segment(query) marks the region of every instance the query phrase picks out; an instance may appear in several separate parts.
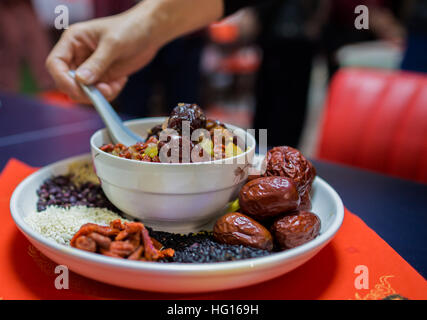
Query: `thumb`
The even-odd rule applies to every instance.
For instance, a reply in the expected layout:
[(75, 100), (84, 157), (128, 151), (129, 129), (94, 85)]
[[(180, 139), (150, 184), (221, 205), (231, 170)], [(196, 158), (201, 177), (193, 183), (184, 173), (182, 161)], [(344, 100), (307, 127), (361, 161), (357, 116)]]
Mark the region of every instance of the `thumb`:
[(115, 53), (114, 46), (109, 43), (109, 42), (104, 40), (99, 43), (96, 49), (88, 59), (81, 65), (79, 67), (76, 72), (77, 79), (87, 85), (95, 84), (102, 76), (106, 71), (113, 61), (115, 57)]

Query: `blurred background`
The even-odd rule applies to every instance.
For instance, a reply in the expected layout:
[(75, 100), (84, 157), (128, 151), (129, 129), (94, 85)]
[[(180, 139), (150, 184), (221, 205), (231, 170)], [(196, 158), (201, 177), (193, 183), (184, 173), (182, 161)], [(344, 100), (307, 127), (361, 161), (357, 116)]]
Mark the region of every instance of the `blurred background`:
[[(165, 115), (179, 102), (197, 103), (206, 110), (209, 117), (247, 128), (268, 128), (268, 145), (288, 145), (299, 148), (307, 156), (366, 168), (415, 180), (426, 182), (427, 176), (425, 161), (427, 157), (427, 86), (426, 82), (427, 62), (427, 0), (287, 0), (283, 1), (266, 1), (262, 6), (247, 8), (208, 27), (176, 40), (163, 48), (149, 65), (130, 77), (129, 81), (114, 105), (120, 113), (130, 118)], [(59, 108), (78, 107), (67, 97), (56, 90), (44, 66), (44, 62), (51, 48), (60, 37), (61, 31), (54, 28), (55, 7), (63, 3), (69, 7), (71, 23), (119, 13), (133, 6), (135, 0), (0, 0), (0, 92), (29, 95)], [(355, 26), (357, 5), (366, 5), (369, 10), (369, 29), (358, 30)]]

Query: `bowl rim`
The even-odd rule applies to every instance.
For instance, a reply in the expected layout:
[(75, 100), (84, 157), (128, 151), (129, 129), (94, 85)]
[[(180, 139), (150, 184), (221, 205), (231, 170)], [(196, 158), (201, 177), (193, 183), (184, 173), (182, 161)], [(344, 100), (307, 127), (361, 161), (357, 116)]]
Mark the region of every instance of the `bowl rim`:
[(62, 245), (40, 234), (34, 230), (25, 222), (23, 217), (19, 214), (20, 210), (18, 205), (18, 201), (25, 191), (28, 185), (38, 176), (42, 176), (56, 168), (73, 161), (86, 160), (90, 160), (90, 154), (84, 154), (56, 162), (44, 167), (28, 176), (17, 186), (12, 195), (10, 202), (11, 215), (17, 227), (27, 237), (49, 249), (61, 254), (65, 254), (74, 259), (81, 259), (88, 263), (97, 264), (124, 270), (155, 272), (172, 272), (180, 274), (201, 274), (221, 272), (234, 272), (238, 270), (261, 268), (289, 260), (306, 254), (324, 246), (332, 239), (340, 228), (344, 218), (344, 207), (341, 199), (336, 191), (324, 180), (317, 176), (314, 182), (325, 188), (332, 197), (336, 210), (336, 214), (328, 229), (314, 239), (298, 247), (261, 257), (232, 261), (208, 263), (166, 263), (124, 260), (87, 252), (75, 248)]
[[(256, 149), (256, 141), (255, 137), (246, 130), (237, 126), (228, 123), (224, 123), (226, 126), (241, 130), (245, 132), (246, 136), (249, 136), (253, 143), (253, 146), (244, 151), (243, 153), (232, 157), (221, 159), (206, 161), (199, 162), (181, 163), (173, 163), (151, 162), (142, 161), (131, 159), (124, 158), (115, 156), (111, 154), (101, 150), (98, 146), (96, 146), (94, 141), (96, 136), (101, 134), (107, 130), (107, 128), (102, 128), (93, 133), (90, 139), (90, 145), (92, 149), (99, 153), (101, 153), (110, 159), (128, 162), (140, 165), (167, 166), (171, 167), (178, 166), (195, 166), (217, 164), (241, 164), (233, 160), (244, 157), (248, 155)], [(141, 118), (129, 120), (122, 122), (126, 125), (139, 124), (137, 123), (153, 121), (158, 119), (159, 121), (164, 120), (168, 117), (148, 117), (146, 118)]]

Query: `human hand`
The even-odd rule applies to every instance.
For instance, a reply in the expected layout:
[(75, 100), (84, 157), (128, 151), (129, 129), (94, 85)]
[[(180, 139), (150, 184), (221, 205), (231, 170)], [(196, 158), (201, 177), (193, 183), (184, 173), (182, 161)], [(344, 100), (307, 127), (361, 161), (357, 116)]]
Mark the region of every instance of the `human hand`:
[(95, 85), (108, 100), (113, 100), (125, 85), (128, 76), (150, 62), (160, 47), (175, 38), (204, 26), (221, 17), (223, 13), (223, 4), (222, 0), (150, 0), (145, 0), (126, 12), (118, 15), (75, 24), (65, 31), (47, 59), (46, 64), (47, 68), (56, 82), (57, 87), (78, 102), (90, 102), (84, 93), (74, 80), (68, 75), (69, 70), (76, 69), (76, 79), (87, 85)]
[[(95, 85), (108, 100), (113, 100), (123, 88), (129, 75), (145, 65), (152, 59), (159, 47), (149, 38), (149, 26), (139, 22), (135, 24), (129, 15), (125, 14), (106, 18), (97, 19), (73, 25), (65, 31), (47, 59), (46, 65), (58, 88), (67, 94), (75, 101), (89, 103), (88, 98), (74, 80), (69, 76), (68, 70), (77, 69), (76, 74), (77, 80), (87, 85)], [(138, 25), (139, 29), (135, 30)]]

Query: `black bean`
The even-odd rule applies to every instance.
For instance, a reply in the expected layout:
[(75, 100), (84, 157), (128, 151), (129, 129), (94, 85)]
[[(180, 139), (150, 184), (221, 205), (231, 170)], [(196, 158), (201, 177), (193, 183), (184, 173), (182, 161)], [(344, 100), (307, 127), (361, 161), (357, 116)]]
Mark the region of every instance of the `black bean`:
[(75, 185), (68, 176), (57, 176), (50, 179), (47, 179), (39, 188), (36, 192), (38, 196), (37, 209), (39, 211), (44, 211), (48, 205), (56, 205), (62, 207), (69, 207), (72, 205), (84, 205), (92, 207), (97, 207), (106, 208), (119, 213), (120, 211), (111, 204), (105, 196), (101, 187), (90, 182), (84, 184), (80, 186)]
[(55, 194), (55, 193), (59, 192), (60, 188), (59, 190), (57, 187), (53, 187), (49, 188), (48, 192), (51, 194)]

